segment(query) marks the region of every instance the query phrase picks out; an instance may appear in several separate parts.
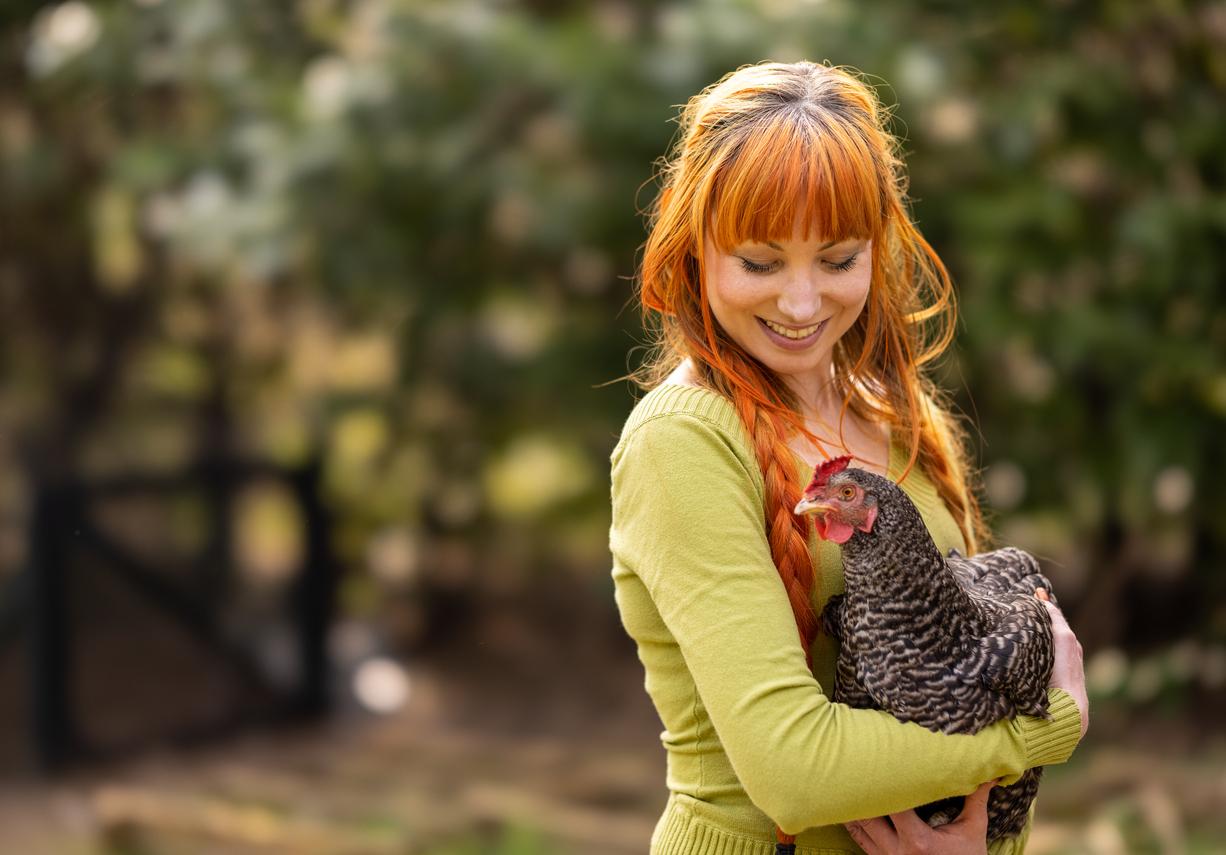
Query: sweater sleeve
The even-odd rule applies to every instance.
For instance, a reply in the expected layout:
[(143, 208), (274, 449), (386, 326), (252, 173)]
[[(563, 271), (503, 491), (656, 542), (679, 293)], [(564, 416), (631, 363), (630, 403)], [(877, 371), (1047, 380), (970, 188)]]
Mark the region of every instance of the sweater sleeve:
[(996, 723), (973, 735), (940, 734), (876, 710), (860, 710), (830, 701), (806, 664), (792, 612), (766, 541), (761, 479), (746, 450), (719, 425), (692, 414), (671, 413), (644, 420), (625, 437), (612, 457), (613, 547), (643, 582), (683, 656), (698, 693), (737, 776), (750, 799), (786, 833), (899, 811), (944, 797), (969, 793), (984, 781), (1000, 777), (1010, 784), (1028, 767), (1065, 762), (1080, 738), (1080, 716), (1073, 698), (1061, 690), (1049, 689), (1051, 720), (1022, 716)]

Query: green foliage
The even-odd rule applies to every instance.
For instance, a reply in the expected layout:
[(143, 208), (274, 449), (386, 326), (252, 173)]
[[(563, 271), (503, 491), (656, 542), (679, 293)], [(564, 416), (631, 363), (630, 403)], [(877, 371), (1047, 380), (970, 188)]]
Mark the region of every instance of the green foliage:
[[(633, 365), (639, 331), (630, 288), (656, 161), (674, 136), (676, 109), (692, 94), (743, 62), (806, 58), (853, 66), (871, 75), (894, 114), (911, 169), (915, 218), (955, 273), (963, 322), (941, 377), (977, 424), (987, 493), (1001, 537), (1050, 558), (1058, 585), (1099, 629), (1090, 644), (1189, 635), (1226, 638), (1220, 567), (1226, 548), (1222, 429), (1226, 413), (1221, 97), (1226, 84), (1226, 23), (1216, 3), (883, 4), (750, 2), (527, 4), (306, 0), (290, 4), (168, 0), (136, 3), (67, 2), (5, 20), (0, 112), (1, 257), (0, 428), (30, 439), (44, 457), (85, 469), (141, 466), (145, 437), (177, 432), (158, 459), (189, 455), (202, 440), (202, 411), (223, 412), (235, 445), (287, 461), (324, 449), (346, 559), (367, 565), (374, 543), (393, 534), (416, 543), (418, 576), (441, 564), (601, 573), (606, 559), (607, 455), (630, 403), (627, 385), (603, 385)], [(1179, 626), (1153, 627), (1136, 592), (1151, 583), (1191, 603)], [(405, 584), (404, 561), (384, 577), (390, 590)], [(513, 485), (527, 469), (541, 474), (519, 497)]]

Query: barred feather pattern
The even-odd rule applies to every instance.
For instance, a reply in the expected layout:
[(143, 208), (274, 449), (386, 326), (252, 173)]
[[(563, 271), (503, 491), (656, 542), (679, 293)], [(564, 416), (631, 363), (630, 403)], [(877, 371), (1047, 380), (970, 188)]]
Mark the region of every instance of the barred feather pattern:
[[(848, 468), (831, 479), (831, 486), (852, 482), (876, 498), (878, 514), (870, 532), (858, 530), (841, 546), (846, 592), (831, 599), (821, 615), (825, 630), (840, 642), (833, 699), (857, 708), (876, 708), (941, 733), (973, 733), (995, 722), (1022, 713), (1049, 718), (1046, 692), (1053, 665), (1052, 631), (1049, 613), (1034, 593), (1036, 588), (1052, 589), (1034, 557), (1017, 548), (1004, 548), (966, 558), (954, 551), (943, 557), (910, 499), (894, 482), (865, 470)], [(1021, 832), (1041, 778), (1041, 766), (1026, 771), (1013, 786), (992, 788), (987, 805), (989, 841)], [(954, 820), (964, 800), (957, 796), (917, 808), (918, 814), (934, 827)]]

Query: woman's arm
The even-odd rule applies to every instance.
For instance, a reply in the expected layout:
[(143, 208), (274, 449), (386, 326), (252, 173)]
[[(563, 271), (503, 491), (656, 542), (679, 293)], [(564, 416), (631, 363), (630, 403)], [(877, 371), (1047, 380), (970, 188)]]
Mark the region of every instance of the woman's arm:
[(897, 812), (942, 797), (969, 793), (983, 782), (998, 778), (1010, 784), (1028, 767), (1065, 762), (1078, 740), (1081, 717), (1071, 696), (1058, 688), (1049, 690), (1051, 721), (1025, 716), (994, 724), (974, 735), (943, 735), (875, 710), (858, 710), (830, 701), (806, 666), (792, 612), (765, 538), (761, 478), (746, 448), (717, 424), (692, 414), (669, 413), (641, 422), (613, 453), (611, 549), (641, 578), (682, 653), (719, 738), (749, 798), (788, 834), (811, 827)]

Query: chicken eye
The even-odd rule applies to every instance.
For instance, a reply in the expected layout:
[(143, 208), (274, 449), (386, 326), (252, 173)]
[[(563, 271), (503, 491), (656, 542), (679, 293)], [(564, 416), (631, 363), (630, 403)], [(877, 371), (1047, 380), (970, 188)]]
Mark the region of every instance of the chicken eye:
[(849, 500), (855, 497), (855, 489), (850, 486), (844, 486), (840, 491), (841, 499)]

